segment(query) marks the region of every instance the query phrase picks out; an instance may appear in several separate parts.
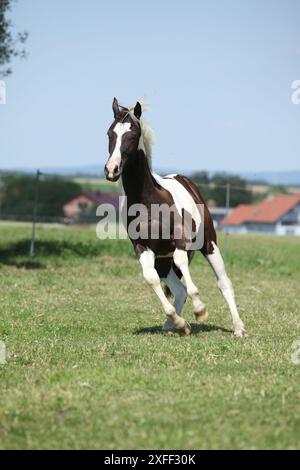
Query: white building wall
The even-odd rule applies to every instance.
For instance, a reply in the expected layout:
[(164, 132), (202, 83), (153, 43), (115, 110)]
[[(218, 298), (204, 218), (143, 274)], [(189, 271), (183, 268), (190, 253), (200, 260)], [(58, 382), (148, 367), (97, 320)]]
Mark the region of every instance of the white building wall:
[(243, 225), (236, 226), (230, 225), (232, 226), (221, 226), (221, 225), (219, 226), (221, 231), (224, 232), (235, 234), (247, 233), (248, 232), (247, 228)]
[(276, 232), (275, 230), (276, 235), (282, 236), (283, 235), (291, 235), (300, 236), (300, 225), (281, 225), (281, 223), (278, 223), (276, 226)]
[(281, 225), (281, 223), (275, 224), (244, 224), (237, 226), (220, 226), (221, 231), (233, 234), (258, 233), (264, 233), (278, 235), (278, 236), (291, 235), (300, 236), (300, 225)]

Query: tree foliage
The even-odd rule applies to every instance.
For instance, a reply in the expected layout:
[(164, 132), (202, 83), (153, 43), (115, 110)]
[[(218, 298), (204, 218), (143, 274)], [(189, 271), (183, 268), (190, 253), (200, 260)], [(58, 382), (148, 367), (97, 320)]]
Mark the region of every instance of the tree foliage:
[(12, 0), (0, 0), (0, 76), (4, 77), (12, 73), (12, 70), (9, 66), (13, 58), (18, 57), (22, 58), (26, 57), (26, 51), (24, 47), (24, 43), (26, 42), (28, 35), (27, 31), (20, 32), (15, 35), (12, 32), (12, 25), (11, 21), (7, 18), (7, 14), (10, 10), (12, 5)]
[(247, 186), (247, 182), (241, 177), (224, 173), (217, 173), (210, 177), (206, 171), (201, 171), (193, 174), (191, 178), (198, 186), (201, 194), (204, 198), (206, 202), (213, 201), (218, 206), (226, 206), (226, 185), (230, 183), (230, 206), (235, 207), (240, 204), (248, 204), (253, 202), (253, 195), (251, 190)]
[[(1, 214), (4, 216), (18, 216), (21, 218), (32, 217), (35, 192), (35, 177), (31, 175), (17, 174), (7, 174), (2, 176), (2, 188), (4, 195), (1, 205)], [(55, 177), (45, 177), (41, 176), (39, 184), (39, 193), (38, 214), (40, 218), (57, 217), (63, 216), (63, 205), (74, 196), (82, 191), (80, 185), (73, 181)]]

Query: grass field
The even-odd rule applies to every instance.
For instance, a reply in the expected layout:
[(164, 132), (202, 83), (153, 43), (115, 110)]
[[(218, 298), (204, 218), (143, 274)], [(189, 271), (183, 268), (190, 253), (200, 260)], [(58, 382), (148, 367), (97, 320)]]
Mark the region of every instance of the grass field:
[(104, 178), (98, 178), (78, 177), (74, 177), (76, 178), (72, 178), (72, 180), (80, 185), (83, 191), (90, 191), (113, 192), (118, 192), (118, 193), (122, 192), (122, 188), (121, 187), (120, 182), (113, 183), (108, 181)]
[(0, 449), (41, 448), (105, 448), (109, 449), (152, 448), (163, 449), (300, 448), (300, 367), (291, 363), (292, 342), (300, 338), (299, 323), (300, 299), (299, 292), (300, 240), (295, 238), (274, 238), (266, 236), (233, 236), (229, 239), (228, 270), (234, 284), (241, 317), (245, 322), (250, 337), (244, 340), (233, 336), (229, 312), (217, 289), (213, 273), (199, 254), (193, 261), (192, 274), (209, 308), (209, 320), (203, 325), (194, 324), (189, 301), (185, 308), (185, 316), (192, 323), (193, 333), (190, 337), (164, 336), (160, 331), (164, 318), (159, 302), (143, 280), (139, 266), (127, 241), (98, 241), (94, 228), (84, 229), (38, 226), (37, 231), (37, 256), (31, 260), (28, 256), (30, 225), (0, 224), (0, 257), (1, 307), (0, 340), (4, 341), (7, 349), (7, 363), (0, 366)]

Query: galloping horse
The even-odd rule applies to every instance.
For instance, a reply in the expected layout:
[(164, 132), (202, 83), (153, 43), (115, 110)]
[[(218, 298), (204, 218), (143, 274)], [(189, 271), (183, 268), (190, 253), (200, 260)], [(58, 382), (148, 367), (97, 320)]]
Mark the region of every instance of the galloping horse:
[[(112, 106), (114, 115), (114, 120), (107, 133), (109, 140), (109, 157), (104, 169), (107, 180), (115, 182), (121, 177), (125, 194), (127, 198), (127, 212), (128, 218), (127, 231), (142, 267), (144, 277), (153, 289), (162, 303), (167, 319), (163, 327), (163, 331), (168, 332), (174, 331), (183, 336), (190, 334), (192, 326), (180, 315), (188, 295), (191, 299), (196, 320), (202, 321), (208, 318), (208, 312), (207, 308), (200, 298), (198, 289), (190, 277), (189, 264), (196, 249), (190, 248), (191, 242), (183, 223), (184, 210), (191, 215), (193, 228), (200, 222), (203, 233), (203, 243), (199, 249), (209, 262), (215, 273), (218, 286), (228, 304), (232, 317), (235, 335), (241, 337), (246, 336), (245, 328), (237, 309), (231, 282), (226, 273), (223, 260), (217, 245), (216, 234), (210, 213), (199, 192), (198, 188), (193, 182), (183, 175), (172, 175), (161, 177), (153, 173), (150, 168), (151, 148), (153, 141), (153, 135), (148, 125), (142, 117), (142, 107), (139, 101), (133, 108), (121, 107), (115, 97)], [(174, 235), (176, 229), (174, 219), (170, 218), (171, 230), (168, 239), (161, 237), (131, 237), (128, 226), (132, 218), (130, 214), (130, 208), (136, 204), (140, 204), (149, 209), (149, 215), (153, 204), (172, 206), (182, 215), (182, 229), (179, 237)], [(154, 223), (161, 225), (164, 221), (154, 220), (150, 215), (146, 218), (146, 222), (150, 227)], [(174, 298), (174, 305), (169, 302), (168, 293), (172, 294)], [(198, 206), (203, 207), (203, 217), (199, 217)], [(161, 281), (165, 283), (166, 289), (162, 287)], [(182, 276), (185, 282), (185, 286), (181, 281)]]

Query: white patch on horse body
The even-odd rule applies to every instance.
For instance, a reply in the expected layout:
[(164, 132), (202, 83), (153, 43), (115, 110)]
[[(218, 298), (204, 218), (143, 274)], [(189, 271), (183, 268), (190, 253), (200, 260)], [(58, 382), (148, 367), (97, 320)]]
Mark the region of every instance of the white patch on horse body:
[(109, 174), (113, 176), (114, 169), (116, 165), (119, 167), (121, 163), (121, 150), (122, 137), (125, 133), (130, 131), (131, 127), (131, 123), (126, 122), (124, 123), (117, 123), (113, 130), (116, 134), (117, 136), (114, 150), (107, 164), (107, 169)]
[(164, 277), (164, 281), (170, 290), (172, 294), (174, 297), (174, 306), (177, 314), (180, 315), (187, 297), (187, 290), (186, 288), (179, 278), (175, 272), (173, 268), (172, 267), (165, 279)]
[(201, 223), (201, 216), (196, 204), (194, 200), (190, 194), (182, 184), (174, 178), (176, 174), (169, 175), (164, 178), (152, 172), (154, 178), (160, 186), (169, 191), (174, 201), (177, 211), (181, 215), (183, 209), (189, 213), (192, 217), (195, 222), (196, 226), (196, 230), (198, 231)]
[(152, 285), (152, 286), (159, 283), (160, 281), (159, 277), (156, 270), (154, 266), (155, 262), (155, 257), (153, 251), (149, 249), (146, 249), (141, 255), (139, 259), (140, 262), (142, 266), (144, 278), (146, 279), (148, 283)]
[(198, 290), (191, 278), (189, 270), (189, 262), (187, 252), (179, 249), (175, 249), (173, 256), (174, 262), (177, 267), (181, 270), (183, 277), (185, 281), (188, 295), (191, 297), (193, 305), (194, 312), (198, 312), (202, 311), (205, 307), (205, 305), (200, 299)]
[[(147, 249), (140, 256), (139, 260), (142, 266), (143, 271), (143, 275), (145, 279), (151, 286), (157, 295), (161, 302), (166, 314), (172, 317), (173, 322), (180, 322), (181, 318), (177, 316), (175, 309), (168, 300), (162, 289), (159, 276), (155, 268), (155, 256), (153, 250)], [(183, 327), (184, 323), (179, 326)]]
[(230, 279), (228, 277), (225, 268), (224, 262), (219, 249), (217, 245), (213, 241), (212, 243), (214, 250), (212, 254), (206, 255), (209, 261), (212, 266), (217, 278), (219, 288), (223, 294), (223, 296), (225, 291), (229, 291), (233, 299), (234, 298), (234, 294)]
[(212, 254), (207, 255), (207, 258), (213, 269), (217, 278), (217, 284), (220, 290), (228, 304), (231, 313), (235, 331), (235, 334), (239, 336), (243, 336), (245, 332), (243, 323), (239, 316), (235, 301), (234, 295), (234, 291), (230, 280), (226, 272), (224, 262), (219, 249), (217, 245), (213, 242), (212, 242), (214, 249)]

